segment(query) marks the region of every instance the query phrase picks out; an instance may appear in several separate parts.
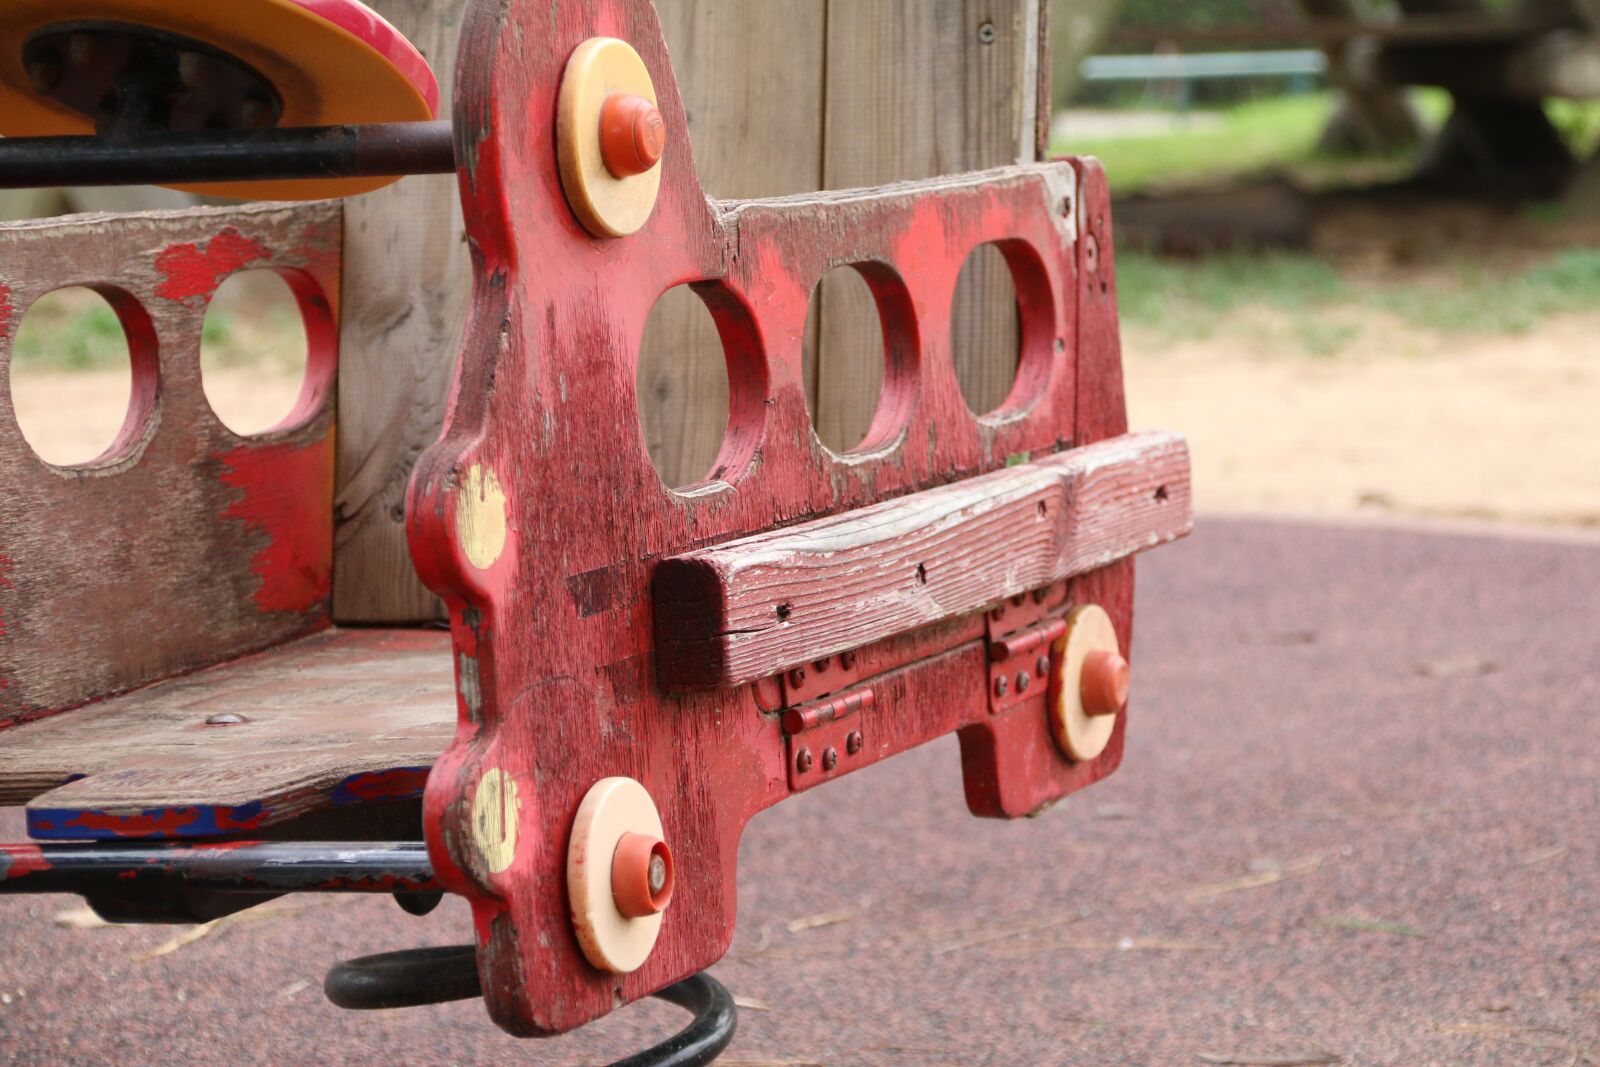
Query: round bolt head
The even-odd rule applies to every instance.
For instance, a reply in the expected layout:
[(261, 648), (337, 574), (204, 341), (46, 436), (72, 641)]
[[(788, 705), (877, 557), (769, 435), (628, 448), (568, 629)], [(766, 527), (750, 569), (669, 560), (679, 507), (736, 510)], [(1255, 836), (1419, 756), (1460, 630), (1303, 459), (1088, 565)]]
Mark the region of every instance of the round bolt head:
[(220, 713), (209, 716), (205, 721), (206, 725), (215, 726), (238, 725), (247, 723), (249, 719), (235, 713)]
[(670, 901), (674, 886), (673, 856), (665, 842), (647, 834), (626, 833), (620, 838), (613, 854), (612, 869), (612, 893), (618, 912), (631, 920), (661, 913)]
[(811, 752), (808, 748), (802, 748), (796, 757), (796, 767), (801, 773), (805, 773), (809, 771), (813, 764), (813, 756)]
[(1036, 660), (1035, 668), (1037, 675), (1041, 678), (1045, 678), (1049, 675), (1051, 661), (1049, 655), (1040, 655)]
[(863, 739), (862, 734), (858, 731), (853, 731), (848, 735), (847, 742), (847, 752), (852, 755), (856, 755), (862, 750), (863, 744)]
[(1005, 696), (1009, 691), (1010, 686), (1009, 679), (1005, 676), (1000, 676), (995, 679), (994, 688), (996, 696)]
[(840, 663), (841, 667), (847, 670), (851, 669), (855, 666), (857, 658), (856, 653), (847, 651), (840, 655)]
[(803, 684), (806, 678), (805, 668), (797, 667), (790, 670), (788, 678), (790, 684), (797, 687)]
[(836, 768), (838, 760), (838, 754), (836, 748), (830, 747), (825, 750), (823, 757), (823, 770), (831, 772)]
[(1024, 693), (1030, 688), (1032, 680), (1031, 674), (1025, 671), (1022, 671), (1017, 674), (1015, 682), (1016, 689), (1018, 693)]
[(1120, 714), (1127, 706), (1130, 682), (1130, 668), (1125, 658), (1114, 652), (1099, 650), (1090, 653), (1084, 658), (1080, 684), (1084, 711), (1091, 716), (1112, 715)]
[(616, 178), (623, 179), (646, 173), (653, 169), (663, 157), (666, 140), (666, 129), (664, 119), (656, 105), (644, 97), (622, 93), (612, 93), (603, 103), (600, 115), (601, 156), (607, 170)]

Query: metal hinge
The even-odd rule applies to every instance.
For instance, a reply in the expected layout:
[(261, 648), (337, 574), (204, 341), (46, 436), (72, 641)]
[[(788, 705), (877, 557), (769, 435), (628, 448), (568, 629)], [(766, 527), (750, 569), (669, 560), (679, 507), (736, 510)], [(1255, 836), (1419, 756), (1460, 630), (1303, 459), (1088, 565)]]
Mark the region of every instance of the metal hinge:
[(866, 746), (861, 712), (874, 705), (875, 695), (870, 686), (858, 686), (782, 712), (781, 725), (787, 737), (788, 780), (793, 791), (801, 791), (853, 770), (863, 762)]

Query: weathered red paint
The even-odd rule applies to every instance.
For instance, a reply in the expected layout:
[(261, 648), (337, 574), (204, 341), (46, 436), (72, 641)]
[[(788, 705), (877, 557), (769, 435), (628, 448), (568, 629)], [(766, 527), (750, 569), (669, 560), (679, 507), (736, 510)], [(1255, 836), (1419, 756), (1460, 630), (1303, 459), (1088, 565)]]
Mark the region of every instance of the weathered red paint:
[(226, 451), (217, 457), (223, 468), (220, 481), (240, 492), (222, 517), (242, 523), (250, 532), (266, 536), (266, 545), (253, 556), (250, 569), (261, 579), (253, 598), (261, 611), (306, 612), (331, 596), (333, 529), (325, 508), (333, 493), (334, 451), (331, 437), (306, 444), (246, 445)]
[[(1110, 274), (1109, 256), (1088, 277), (1078, 227), (1085, 199), (1104, 210), (1104, 177), (1092, 162), (1019, 167), (874, 191), (742, 204), (708, 203), (695, 175), (686, 120), (649, 0), (482, 0), (469, 6), (458, 67), (457, 119), (464, 212), (475, 257), (476, 293), (441, 440), (419, 460), (408, 500), (408, 532), (419, 573), (449, 604), (456, 647), (460, 732), (430, 777), (424, 807), (431, 858), (442, 882), (472, 902), (487, 1006), (498, 1023), (524, 1035), (567, 1030), (711, 965), (733, 935), (738, 839), (752, 815), (805, 787), (764, 683), (698, 693), (670, 694), (657, 682), (650, 588), (664, 557), (922, 490), (1121, 433), (1123, 395), (1117, 370), (1115, 302), (1087, 295)], [(1121, 758), (1120, 734), (1100, 760), (1068, 763), (1049, 737), (1043, 694), (993, 714), (988, 705), (988, 630), (975, 613), (856, 648), (850, 675), (874, 694), (851, 717), (862, 738), (847, 770), (959, 731), (969, 806), (980, 815), (1025, 816), (1111, 773)], [(631, 239), (599, 240), (583, 230), (564, 201), (550, 127), (527, 117), (553, 115), (562, 70), (574, 47), (595, 34), (627, 39), (650, 68), (671, 142), (653, 218)], [(601, 974), (580, 953), (562, 891), (569, 825), (584, 792), (610, 774), (638, 778), (656, 799), (677, 864), (677, 895), (652, 956), (632, 975)], [(688, 493), (663, 488), (640, 438), (634, 388), (636, 351), (657, 295), (678, 284), (694, 284), (715, 318), (728, 355), (731, 401), (727, 436), (711, 480)], [(877, 299), (892, 366), (866, 451), (835, 457), (815, 439), (805, 397), (800, 350), (813, 287), (831, 268), (858, 263)], [(999, 243), (1016, 277), (1023, 337), (1018, 383), (999, 413), (977, 420), (968, 412), (953, 371), (949, 322), (957, 275), (970, 251), (987, 242)], [(508, 864), (491, 864), (473, 838), (473, 797), (491, 768), (516, 783), (519, 829)], [(1126, 640), (1131, 621), (1131, 569), (1117, 563), (1063, 588), (1108, 608)]]
[(92, 812), (79, 813), (68, 819), (35, 822), (29, 827), (36, 831), (47, 826), (51, 828), (84, 831), (84, 838), (171, 839), (184, 837), (196, 824), (203, 823), (215, 826), (220, 833), (247, 833), (258, 829), (262, 821), (262, 813), (258, 808), (249, 816), (239, 819), (233, 809), (186, 807), (135, 815), (120, 815)]
[(164, 299), (187, 304), (207, 301), (226, 277), (252, 264), (270, 258), (271, 251), (254, 239), (243, 235), (234, 227), (226, 227), (208, 241), (173, 244), (156, 257), (156, 266), (166, 280), (156, 288), (156, 294)]
[(51, 866), (38, 846), (19, 844), (0, 845), (0, 881), (14, 880), (30, 874), (49, 870)]

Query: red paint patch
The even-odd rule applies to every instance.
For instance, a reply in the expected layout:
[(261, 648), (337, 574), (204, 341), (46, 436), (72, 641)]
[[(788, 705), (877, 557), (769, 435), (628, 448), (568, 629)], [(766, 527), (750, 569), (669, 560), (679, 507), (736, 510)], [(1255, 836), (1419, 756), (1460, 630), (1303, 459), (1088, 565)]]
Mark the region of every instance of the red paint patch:
[(230, 226), (208, 242), (175, 244), (158, 254), (156, 265), (166, 279), (156, 290), (158, 296), (176, 302), (191, 304), (209, 298), (223, 279), (253, 262), (268, 258), (271, 252), (255, 240), (244, 236)]
[(240, 521), (251, 531), (265, 533), (269, 543), (252, 559), (251, 570), (262, 582), (253, 597), (260, 610), (304, 613), (327, 601), (331, 595), (333, 529), (328, 507), (333, 493), (334, 458), (331, 440), (325, 439), (306, 445), (245, 445), (223, 453), (216, 457), (227, 467), (220, 480), (242, 492), (222, 517)]
[(382, 799), (415, 797), (422, 794), (429, 775), (429, 768), (403, 768), (394, 770), (368, 773), (353, 776), (341, 785), (336, 803), (368, 802)]
[(0, 284), (0, 338), (7, 336), (11, 327), (14, 311), (11, 301), (11, 289), (7, 286)]
[(30, 874), (49, 870), (52, 866), (43, 856), (42, 850), (38, 846), (28, 845), (0, 845), (0, 857), (6, 858), (0, 864), (0, 882), (12, 880)]

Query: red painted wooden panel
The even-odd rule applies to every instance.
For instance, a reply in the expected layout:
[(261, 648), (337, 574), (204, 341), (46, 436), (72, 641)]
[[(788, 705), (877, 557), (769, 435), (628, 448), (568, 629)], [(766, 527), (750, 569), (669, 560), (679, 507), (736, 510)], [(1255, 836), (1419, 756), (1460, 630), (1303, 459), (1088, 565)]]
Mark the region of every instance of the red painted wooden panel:
[(918, 627), (926, 626), (1089, 571), (1188, 534), (1191, 527), (1188, 446), (1176, 434), (1147, 434), (1122, 437), (862, 509), (664, 560), (655, 575), (656, 662), (661, 683), (671, 689), (713, 689), (748, 683)]
[[(330, 399), (336, 359), (342, 216), (336, 203), (72, 218), (6, 225), (0, 236), (0, 489), (0, 726), (12, 725), (285, 641), (327, 625), (332, 543), (333, 412)], [(89, 285), (108, 299), (129, 335), (134, 402), (120, 437), (106, 456), (83, 467), (53, 468), (34, 455), (15, 424), (8, 375), (14, 329), (34, 299), (53, 289)], [(258, 437), (237, 437), (214, 416), (201, 389), (199, 350), (204, 315), (215, 290), (233, 272), (245, 269), (279, 270), (298, 297), (310, 342), (307, 384), (285, 427)]]
[[(1081, 228), (1107, 209), (1103, 177), (1093, 163), (1034, 165), (888, 188), (735, 204), (708, 202), (695, 179), (686, 122), (649, 0), (477, 0), (464, 23), (456, 110), (465, 214), (475, 256), (476, 292), (443, 437), (419, 461), (409, 494), (408, 529), (419, 573), (450, 605), (461, 731), (437, 764), (425, 794), (429, 849), (441, 879), (473, 904), (487, 1004), (499, 1024), (524, 1035), (567, 1030), (713, 964), (733, 936), (738, 841), (748, 819), (797, 790), (779, 714), (788, 681), (680, 695), (658, 686), (651, 581), (662, 559), (1050, 456), (1124, 431), (1109, 255), (1088, 266)], [(990, 712), (985, 618), (972, 614), (876, 642), (825, 673), (874, 690), (856, 713), (864, 743), (848, 770), (956, 730), (961, 736), (966, 796), (977, 814), (1025, 816), (1111, 773), (1121, 759), (1121, 729), (1103, 757), (1080, 765), (1064, 759), (1049, 738), (1042, 695)], [(655, 81), (669, 134), (661, 199), (645, 228), (626, 240), (597, 240), (579, 226), (563, 199), (550, 126), (562, 69), (573, 48), (592, 35), (620, 36), (638, 48)], [(602, 974), (584, 960), (570, 924), (564, 872), (570, 822), (591, 784), (613, 774), (638, 778), (655, 798), (677, 858), (677, 889), (652, 957), (629, 976)], [(661, 292), (694, 282), (716, 316), (727, 352), (732, 399), (726, 441), (710, 481), (677, 493), (660, 484), (641, 440), (633, 382), (644, 322)], [(835, 456), (814, 437), (803, 388), (801, 349), (810, 291), (828, 269), (868, 263), (892, 365), (868, 452)], [(979, 420), (966, 409), (953, 368), (949, 318), (958, 273), (969, 252), (998, 241), (1016, 275), (1023, 342), (1017, 386), (1001, 411)], [(1010, 618), (1036, 622), (1063, 613), (1071, 595), (1092, 597), (1111, 611), (1126, 641), (1131, 623), (1131, 568), (1124, 562), (1042, 592)], [(511, 802), (505, 839), (480, 840), (472, 800), (490, 772)]]

